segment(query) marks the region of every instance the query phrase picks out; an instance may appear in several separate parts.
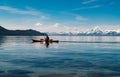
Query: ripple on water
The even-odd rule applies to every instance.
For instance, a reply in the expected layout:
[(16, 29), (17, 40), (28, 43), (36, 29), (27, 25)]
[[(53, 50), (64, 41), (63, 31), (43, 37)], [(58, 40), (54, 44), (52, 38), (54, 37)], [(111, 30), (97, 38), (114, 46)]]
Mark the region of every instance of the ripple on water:
[(70, 74), (47, 74), (43, 75), (38, 76), (40, 77), (74, 77), (74, 75)]
[(24, 74), (35, 73), (33, 71), (23, 70), (9, 70), (6, 72), (13, 74)]
[(98, 71), (94, 72), (96, 71), (87, 73), (87, 77), (119, 77), (120, 76), (120, 72), (96, 72)]

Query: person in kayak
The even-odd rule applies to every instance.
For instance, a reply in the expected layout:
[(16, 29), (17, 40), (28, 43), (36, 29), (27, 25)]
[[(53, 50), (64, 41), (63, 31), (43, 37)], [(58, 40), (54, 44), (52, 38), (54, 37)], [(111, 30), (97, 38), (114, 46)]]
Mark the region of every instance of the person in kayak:
[(48, 43), (49, 43), (49, 38), (48, 34), (45, 38), (45, 42)]

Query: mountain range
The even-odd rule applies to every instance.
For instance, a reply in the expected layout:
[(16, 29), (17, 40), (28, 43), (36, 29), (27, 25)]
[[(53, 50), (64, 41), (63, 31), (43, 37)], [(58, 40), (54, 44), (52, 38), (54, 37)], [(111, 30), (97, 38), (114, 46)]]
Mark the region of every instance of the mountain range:
[(5, 36), (3, 35), (10, 36), (43, 36), (48, 35), (46, 33), (42, 33), (31, 29), (25, 30), (10, 30), (3, 28), (5, 27), (0, 26), (0, 36)]
[(98, 28), (89, 30), (90, 31), (76, 33), (68, 32), (69, 33), (62, 32), (58, 33), (54, 32), (50, 33), (51, 32), (42, 33), (38, 31), (30, 29), (26, 30), (10, 30), (3, 28), (5, 27), (0, 26), (0, 36), (5, 36), (3, 35), (12, 36), (44, 36), (48, 35), (59, 36), (120, 36), (120, 32), (114, 31), (103, 31)]
[(94, 28), (96, 29), (92, 29), (88, 31), (84, 32), (74, 33), (70, 32), (66, 33), (64, 32), (58, 33), (54, 32), (50, 33), (49, 32), (46, 34), (50, 35), (54, 35), (58, 36), (56, 35), (61, 36), (120, 36), (120, 32), (114, 31), (104, 31), (98, 28)]

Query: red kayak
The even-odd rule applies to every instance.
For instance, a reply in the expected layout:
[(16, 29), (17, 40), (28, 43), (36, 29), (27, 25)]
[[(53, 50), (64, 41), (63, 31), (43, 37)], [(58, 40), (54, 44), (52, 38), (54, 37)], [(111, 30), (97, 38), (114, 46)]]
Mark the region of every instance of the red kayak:
[[(43, 39), (37, 40), (32, 39), (33, 42), (45, 42)], [(55, 43), (53, 42), (57, 43), (60, 41), (58, 40), (49, 40), (49, 43)]]

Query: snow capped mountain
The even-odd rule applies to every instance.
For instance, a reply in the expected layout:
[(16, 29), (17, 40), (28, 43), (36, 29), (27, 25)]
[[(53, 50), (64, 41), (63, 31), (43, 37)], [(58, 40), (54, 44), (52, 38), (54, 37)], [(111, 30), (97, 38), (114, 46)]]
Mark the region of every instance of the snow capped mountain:
[(120, 32), (108, 30), (104, 30), (99, 28), (100, 27), (97, 27), (93, 28), (87, 31), (83, 32), (76, 32), (78, 33), (71, 32), (65, 33), (67, 32), (54, 33), (56, 32), (50, 33), (47, 34), (49, 35), (62, 35), (71, 36), (75, 35), (82, 36), (120, 36)]
[(91, 30), (86, 32), (86, 34), (91, 34), (95, 33), (96, 34), (100, 34), (105, 33), (98, 27), (96, 27), (92, 29)]

